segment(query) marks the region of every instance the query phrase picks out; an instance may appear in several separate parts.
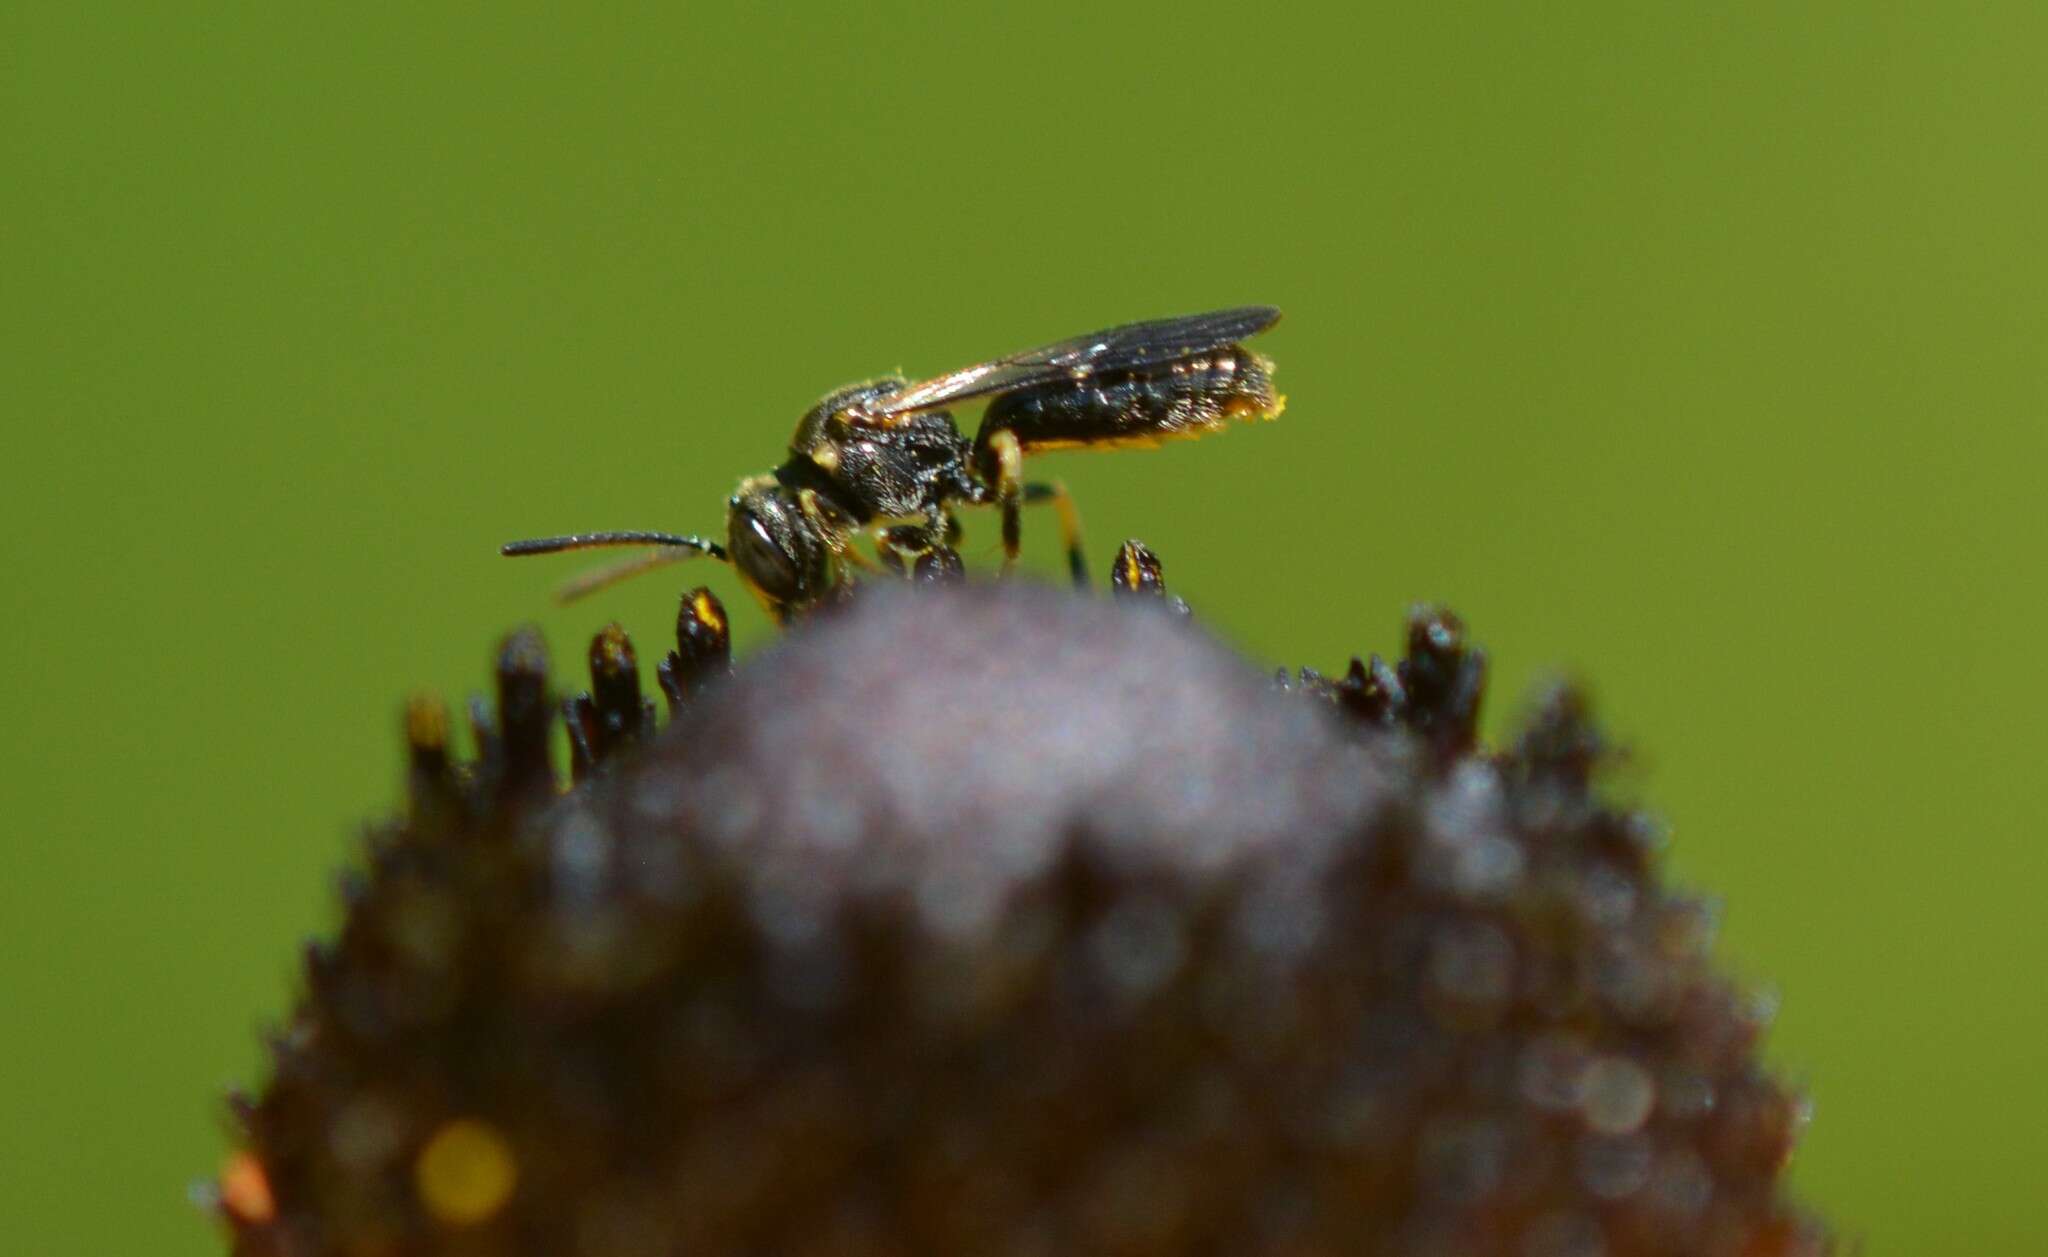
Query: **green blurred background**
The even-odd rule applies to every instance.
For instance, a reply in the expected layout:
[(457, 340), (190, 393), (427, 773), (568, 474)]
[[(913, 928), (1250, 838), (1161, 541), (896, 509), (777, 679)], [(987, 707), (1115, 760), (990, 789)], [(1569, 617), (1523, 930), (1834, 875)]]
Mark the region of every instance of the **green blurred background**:
[[(5, 417), (7, 875), (1, 879), (0, 1230), (18, 1253), (209, 1254), (220, 1244), (183, 1195), (222, 1155), (219, 1090), (258, 1077), (257, 1028), (287, 1008), (298, 938), (332, 924), (331, 872), (396, 794), (400, 695), (477, 688), (500, 629), (538, 616), (563, 657), (614, 613), (649, 644), (666, 635), (678, 587), (708, 578), (758, 641), (765, 626), (723, 570), (652, 579), (564, 613), (545, 597), (575, 561), (500, 562), (499, 540), (592, 526), (717, 529), (732, 480), (776, 461), (797, 412), (830, 385), (896, 367), (923, 373), (1114, 321), (1261, 300), (1289, 313), (1266, 341), (1292, 405), (1281, 423), (1155, 453), (1046, 459), (1079, 493), (1099, 570), (1124, 535), (1146, 537), (1204, 618), (1265, 660), (1340, 666), (1352, 650), (1392, 648), (1411, 599), (1454, 604), (1497, 658), (1494, 724), (1553, 665), (1590, 677), (1613, 724), (1644, 751), (1644, 791), (1674, 822), (1673, 876), (1726, 895), (1728, 962), (1783, 994), (1771, 1057), (1818, 1101), (1795, 1185), (1871, 1252), (2035, 1253), (2048, 1223), (2038, 1148), (2048, 1113), (2041, 787), (2048, 372), (2043, 370), (2048, 11), (2033, 3), (1397, 6), (1041, 3), (1019, 8), (620, 6), (569, 15), (538, 7), (60, 5), (33, 0), (0, 14), (0, 411)], [(1042, 522), (1033, 561), (1057, 566)]]

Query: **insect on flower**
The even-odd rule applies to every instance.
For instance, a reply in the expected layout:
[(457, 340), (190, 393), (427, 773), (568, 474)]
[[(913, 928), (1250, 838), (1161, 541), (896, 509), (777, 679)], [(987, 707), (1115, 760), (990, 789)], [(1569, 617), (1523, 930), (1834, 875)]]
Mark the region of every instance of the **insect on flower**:
[[(952, 545), (961, 534), (955, 507), (992, 505), (1000, 508), (1006, 569), (1021, 551), (1021, 506), (1049, 502), (1059, 514), (1070, 571), (1078, 584), (1086, 581), (1077, 512), (1063, 485), (1024, 479), (1023, 458), (1052, 449), (1144, 447), (1219, 430), (1231, 420), (1277, 418), (1285, 402), (1271, 387), (1272, 363), (1238, 343), (1274, 325), (1281, 313), (1273, 306), (1251, 306), (1119, 326), (994, 359), (913, 384), (895, 375), (830, 392), (801, 417), (782, 466), (742, 481), (729, 500), (725, 544), (691, 535), (638, 531), (584, 533), (511, 542), (501, 552), (512, 557), (598, 547), (649, 547), (645, 554), (578, 576), (559, 592), (565, 602), (672, 562), (703, 556), (728, 562), (778, 622), (819, 603), (843, 588), (851, 569), (875, 566), (855, 545), (871, 537), (882, 564), (901, 572), (907, 561)], [(956, 428), (949, 406), (988, 398), (980, 426), (971, 442)]]

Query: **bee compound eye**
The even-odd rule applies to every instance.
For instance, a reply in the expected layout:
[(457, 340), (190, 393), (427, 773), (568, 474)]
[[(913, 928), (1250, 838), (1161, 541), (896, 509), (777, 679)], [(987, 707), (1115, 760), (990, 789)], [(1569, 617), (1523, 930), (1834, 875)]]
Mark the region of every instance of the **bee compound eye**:
[(736, 520), (730, 539), (735, 564), (744, 576), (770, 597), (780, 601), (793, 600), (800, 591), (800, 572), (795, 559), (779, 541), (763, 519), (753, 511), (743, 511)]

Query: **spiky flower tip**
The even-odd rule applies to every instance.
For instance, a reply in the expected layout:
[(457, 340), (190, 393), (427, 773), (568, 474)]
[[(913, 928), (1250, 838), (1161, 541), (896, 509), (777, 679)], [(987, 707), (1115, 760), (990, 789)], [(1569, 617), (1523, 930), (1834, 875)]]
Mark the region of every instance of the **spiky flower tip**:
[(442, 708), (410, 709), (411, 807), (375, 834), (337, 943), (310, 948), (304, 1000), (275, 1042), (274, 1075), (258, 1099), (236, 1102), (239, 1146), (214, 1196), (244, 1257), (464, 1254), (630, 1257), (682, 1254), (1274, 1254), (1728, 1255), (1778, 1257), (1830, 1251), (1825, 1232), (1786, 1203), (1779, 1180), (1803, 1105), (1758, 1067), (1762, 1007), (1710, 967), (1711, 910), (1657, 880), (1654, 823), (1597, 793), (1603, 744), (1576, 692), (1554, 690), (1512, 745), (1487, 751), (1474, 736), (1485, 662), (1446, 612), (1413, 613), (1404, 660), (1270, 682), (1173, 612), (1153, 556), (1127, 548), (1109, 601), (1012, 584), (960, 586), (950, 564), (813, 617), (728, 677), (723, 612), (704, 590), (684, 597), (678, 644), (659, 669), (674, 717), (656, 734), (630, 642), (610, 628), (591, 647), (591, 691), (565, 704), (577, 783), (565, 791), (548, 762), (554, 703), (538, 638), (515, 634), (500, 653), (496, 711), (475, 708), (480, 758), (452, 763)]

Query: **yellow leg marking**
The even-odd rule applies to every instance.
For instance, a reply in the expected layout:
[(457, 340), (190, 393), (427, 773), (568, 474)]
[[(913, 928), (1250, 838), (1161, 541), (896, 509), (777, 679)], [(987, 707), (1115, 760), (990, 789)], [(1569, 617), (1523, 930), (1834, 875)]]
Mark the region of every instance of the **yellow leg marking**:
[(1085, 574), (1080, 569), (1080, 557), (1082, 553), (1082, 530), (1078, 509), (1063, 482), (1054, 480), (1050, 485), (1053, 501), (1059, 517), (1063, 541), (1078, 583), (1085, 584)]
[(1006, 573), (1014, 567), (1021, 551), (1021, 504), (1023, 492), (1021, 445), (1013, 432), (999, 431), (989, 439), (989, 448), (997, 462), (997, 494), (1002, 513), (1002, 539), (1004, 551), (1004, 569)]
[(894, 525), (878, 525), (870, 530), (869, 539), (874, 549), (876, 558), (884, 568), (900, 576), (908, 576), (908, 559), (912, 553), (892, 543), (889, 538), (889, 534)]
[(1070, 494), (1061, 481), (1025, 484), (1022, 478), (1023, 451), (1015, 433), (1000, 431), (990, 437), (988, 447), (996, 460), (996, 494), (1001, 509), (1005, 573), (1013, 569), (1021, 551), (1021, 508), (1024, 504), (1051, 501), (1057, 511), (1070, 574), (1076, 586), (1087, 587), (1087, 579), (1079, 513)]
[(1057, 511), (1070, 575), (1076, 587), (1086, 588), (1088, 584), (1080, 518), (1077, 507), (1063, 482), (1053, 481), (1027, 485), (1026, 502), (1050, 501)]

